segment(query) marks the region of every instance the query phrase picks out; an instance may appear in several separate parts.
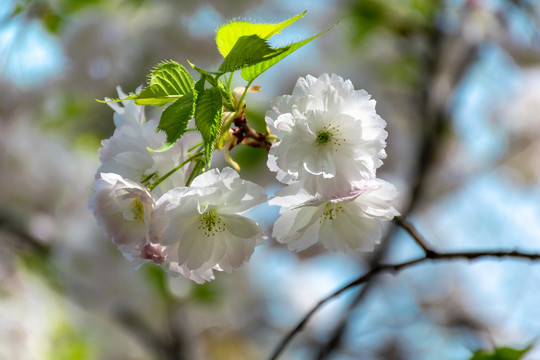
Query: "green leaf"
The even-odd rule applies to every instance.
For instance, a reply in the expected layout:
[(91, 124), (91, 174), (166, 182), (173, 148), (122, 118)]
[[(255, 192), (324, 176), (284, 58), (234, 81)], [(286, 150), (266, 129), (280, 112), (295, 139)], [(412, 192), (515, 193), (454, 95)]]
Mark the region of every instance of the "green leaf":
[(132, 95), (126, 99), (133, 99), (137, 105), (151, 105), (160, 106), (177, 99), (188, 93), (190, 93), (194, 84), (194, 80), (184, 67), (173, 61), (169, 61), (160, 64), (155, 67), (150, 74), (148, 86), (137, 95)]
[(241, 74), (242, 78), (250, 82), (252, 81), (272, 66), (287, 56), (333, 28), (332, 27), (318, 34), (304, 40), (273, 50), (274, 51), (270, 56), (266, 56), (263, 60), (253, 65), (246, 67), (242, 68)]
[(195, 108), (196, 100), (196, 95), (194, 92), (190, 92), (177, 100), (170, 105), (163, 111), (158, 128), (159, 130), (163, 130), (167, 135), (167, 141), (161, 148), (153, 151), (158, 152), (164, 151), (172, 147), (177, 140), (186, 132), (189, 120), (192, 118)]
[(223, 76), (223, 72), (210, 72), (198, 67), (190, 62), (188, 59), (187, 61), (192, 68), (197, 71), (200, 75), (205, 77), (209, 84), (215, 87), (219, 84), (217, 80), (222, 74)]
[(195, 93), (199, 94), (203, 92), (205, 88), (204, 87), (207, 78), (205, 74), (200, 74), (202, 75), (199, 80), (195, 83), (193, 90)]
[(217, 88), (204, 89), (199, 93), (195, 110), (195, 123), (203, 139), (205, 150), (206, 165), (209, 166), (211, 161), (211, 156), (215, 146), (216, 139), (220, 131), (222, 115), (222, 96)]
[(519, 360), (533, 347), (530, 344), (529, 346), (521, 350), (505, 347), (497, 348), (492, 352), (488, 352), (483, 350), (479, 350), (474, 353), (470, 360)]
[(53, 34), (57, 34), (61, 23), (62, 19), (57, 13), (55, 13), (53, 9), (49, 7), (47, 7), (44, 11), (42, 15), (42, 20), (45, 27), (45, 28)]
[(274, 51), (268, 44), (266, 40), (261, 38), (257, 35), (247, 35), (239, 38), (238, 40), (221, 65), (218, 71), (225, 72), (231, 72), (242, 68), (248, 65), (254, 64), (263, 60), (264, 56), (275, 53)]
[(304, 16), (306, 12), (305, 10), (304, 12), (282, 22), (277, 24), (255, 24), (244, 21), (240, 22), (233, 21), (220, 27), (217, 31), (216, 36), (216, 42), (219, 50), (223, 57), (227, 57), (236, 44), (239, 39), (244, 36), (256, 35), (262, 39), (267, 40), (272, 36)]

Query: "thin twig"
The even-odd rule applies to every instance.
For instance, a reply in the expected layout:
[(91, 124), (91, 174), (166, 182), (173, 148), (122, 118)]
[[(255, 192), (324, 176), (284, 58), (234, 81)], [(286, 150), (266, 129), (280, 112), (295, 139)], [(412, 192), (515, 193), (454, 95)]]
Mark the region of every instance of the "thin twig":
[(379, 273), (384, 272), (397, 272), (403, 269), (431, 260), (435, 261), (457, 259), (472, 260), (485, 257), (502, 258), (519, 258), (531, 260), (540, 260), (540, 253), (525, 253), (517, 251), (508, 251), (501, 250), (497, 251), (458, 252), (442, 253), (433, 250), (430, 257), (425, 256), (400, 263), (394, 264), (382, 264), (373, 268), (365, 274), (342, 287), (318, 302), (282, 340), (276, 348), (270, 358), (272, 360), (276, 360), (283, 350), (294, 337), (297, 334), (301, 331), (309, 320), (319, 308), (330, 300), (350, 289), (363, 284)]
[[(360, 305), (367, 296), (374, 282), (368, 280), (351, 303), (347, 309), (342, 315), (341, 319), (337, 324), (334, 330), (333, 334), (328, 342), (320, 347), (316, 360), (323, 360), (332, 354), (332, 352), (341, 345), (342, 337), (346, 330), (348, 321), (353, 310)], [(368, 265), (367, 269), (371, 269), (379, 265), (387, 253), (393, 238), (392, 234), (394, 233), (397, 227), (395, 226), (391, 226), (376, 251), (367, 261)]]
[(325, 359), (330, 356), (334, 350), (338, 349), (341, 345), (343, 336), (347, 329), (348, 321), (353, 310), (358, 307), (367, 296), (369, 291), (373, 286), (376, 283), (372, 281), (367, 281), (350, 304), (349, 305), (346, 311), (342, 316), (331, 337), (329, 341), (320, 348), (317, 356), (316, 360), (321, 360)]
[(428, 258), (432, 257), (435, 252), (422, 235), (418, 231), (415, 226), (411, 223), (403, 216), (394, 217), (394, 221), (407, 232), (416, 243), (416, 244), (420, 246)]

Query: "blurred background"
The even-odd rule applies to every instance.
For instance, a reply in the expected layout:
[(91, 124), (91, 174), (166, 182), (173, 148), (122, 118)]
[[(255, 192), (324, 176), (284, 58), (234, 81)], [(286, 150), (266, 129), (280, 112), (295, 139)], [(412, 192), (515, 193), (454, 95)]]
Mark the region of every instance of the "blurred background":
[[(249, 120), (261, 125), (272, 98), (290, 92), (299, 76), (335, 73), (351, 80), (357, 89), (366, 89), (377, 101), (377, 111), (388, 123), (388, 157), (378, 175), (396, 185), (401, 193), (398, 208), (440, 251), (501, 249), (540, 252), (540, 4), (535, 0), (303, 0), (297, 1), (271, 0), (0, 0), (0, 315), (0, 359), (211, 359), (266, 359), (283, 336), (322, 298), (368, 270), (373, 256), (333, 254), (316, 247), (295, 255), (270, 239), (256, 250), (249, 265), (232, 274), (217, 273), (214, 281), (202, 286), (181, 278), (170, 278), (152, 264), (135, 270), (97, 226), (87, 204), (99, 162), (97, 148), (113, 133), (112, 109), (93, 100), (116, 96), (116, 85), (129, 93), (145, 82), (152, 65), (169, 58), (187, 66), (187, 59), (205, 69), (217, 69), (221, 60), (214, 41), (215, 29), (235, 16), (262, 22), (279, 22), (307, 9), (307, 15), (271, 41), (279, 45), (320, 32), (339, 21), (338, 26), (269, 70), (256, 81), (263, 91), (247, 95)], [(325, 305), (286, 350), (281, 359), (469, 359), (474, 350), (500, 346), (525, 347), (536, 343), (540, 335), (540, 264), (521, 260), (481, 260), (428, 263), (393, 274), (379, 275), (363, 289), (354, 289)], [(265, 151), (235, 148), (233, 156), (242, 166), (241, 176), (264, 185), (270, 195), (281, 188), (265, 165)], [(377, 253), (386, 262), (399, 262), (423, 255), (406, 234), (389, 223), (385, 243)], [(262, 224), (270, 228), (279, 210), (263, 205), (251, 213)], [(540, 359), (539, 343), (525, 358)], [(158, 117), (150, 108), (146, 115)]]

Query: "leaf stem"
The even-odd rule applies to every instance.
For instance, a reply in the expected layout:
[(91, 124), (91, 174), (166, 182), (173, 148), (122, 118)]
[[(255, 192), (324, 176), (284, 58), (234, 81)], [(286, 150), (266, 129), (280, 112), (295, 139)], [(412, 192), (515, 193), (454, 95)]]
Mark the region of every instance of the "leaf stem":
[(182, 167), (196, 158), (201, 156), (202, 154), (199, 152), (184, 161), (164, 175), (151, 185), (148, 188), (149, 191), (153, 191), (156, 187), (171, 175)]
[(190, 185), (193, 180), (201, 171), (204, 167), (204, 162), (200, 161), (197, 161), (194, 166), (193, 170), (188, 179), (186, 183), (186, 186), (190, 186)]
[(241, 108), (241, 104), (242, 104), (245, 97), (253, 81), (252, 79), (251, 81), (249, 81), (245, 88), (243, 93), (237, 105), (236, 112), (238, 112)]
[(152, 173), (143, 179), (141, 180), (141, 184), (143, 184), (143, 185), (149, 181), (150, 181), (151, 178), (157, 174), (154, 172)]
[(231, 72), (229, 79), (227, 81), (227, 91), (228, 89), (229, 93), (231, 93), (231, 89), (232, 81), (234, 73), (234, 72), (235, 71)]
[(202, 146), (203, 144), (203, 142), (200, 142), (195, 145), (189, 148), (188, 149), (188, 153), (193, 151), (195, 149)]

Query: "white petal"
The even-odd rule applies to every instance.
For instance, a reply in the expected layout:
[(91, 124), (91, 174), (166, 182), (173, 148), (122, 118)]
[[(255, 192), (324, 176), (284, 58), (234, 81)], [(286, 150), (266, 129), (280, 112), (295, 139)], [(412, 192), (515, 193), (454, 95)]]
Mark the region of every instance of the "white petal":
[(319, 224), (316, 220), (320, 211), (316, 206), (292, 210), (284, 209), (280, 216), (275, 222), (272, 235), (278, 242), (287, 244), (290, 250), (298, 251), (302, 250), (316, 243), (318, 239), (317, 234)]
[(274, 195), (276, 196), (268, 201), (269, 205), (274, 206), (281, 206), (285, 207), (290, 208), (311, 200), (314, 197), (308, 193), (303, 186), (299, 183), (294, 183), (290, 185), (285, 187)]
[(315, 244), (319, 241), (319, 235), (320, 225), (321, 225), (318, 221), (320, 214), (316, 212), (312, 214), (310, 214), (307, 208), (298, 210), (303, 218), (311, 220), (310, 222), (296, 232), (295, 236), (290, 239), (287, 243), (288, 248), (293, 251), (301, 251)]
[(242, 265), (249, 260), (254, 250), (255, 245), (255, 241), (250, 241), (246, 239), (242, 238), (236, 238), (232, 236), (225, 236), (227, 244), (227, 250), (224, 257), (218, 264), (221, 269), (227, 272), (231, 272), (233, 270), (238, 268)]
[(305, 157), (303, 165), (305, 170), (309, 173), (318, 176), (320, 175), (324, 178), (331, 178), (335, 177), (336, 173), (336, 169), (333, 158), (331, 153), (332, 149), (324, 149), (322, 150), (314, 150), (309, 156)]
[[(200, 232), (194, 225), (190, 230), (185, 232), (178, 244), (178, 262), (185, 265), (189, 270), (194, 270), (198, 269), (211, 258), (215, 239), (212, 237), (205, 236), (204, 232)], [(193, 224), (197, 226), (197, 223)]]
[(179, 265), (177, 262), (171, 262), (161, 265), (170, 275), (176, 276), (180, 275), (194, 281), (199, 284), (201, 284), (207, 281), (210, 281), (214, 279), (214, 277), (212, 269), (202, 270), (195, 270), (195, 271), (187, 269), (187, 267)]
[(193, 187), (205, 187), (214, 185), (214, 184), (220, 180), (220, 173), (218, 169), (213, 168), (201, 174), (194, 179), (191, 185)]
[(341, 251), (355, 250), (366, 251), (372, 251), (375, 244), (379, 242), (382, 235), (382, 229), (379, 221), (367, 218), (348, 212), (337, 218), (334, 222), (333, 227), (335, 231), (337, 239), (339, 239), (340, 247)]
[(354, 202), (359, 205), (367, 216), (383, 220), (391, 220), (394, 216), (398, 216), (399, 212), (393, 207), (393, 203), (398, 195), (396, 188), (391, 184), (383, 180), (376, 179), (366, 182), (370, 187), (358, 197)]
[(279, 115), (273, 124), (275, 128), (279, 131), (286, 132), (291, 132), (292, 128), (294, 125), (294, 120), (291, 114), (290, 113), (286, 113), (286, 114)]

